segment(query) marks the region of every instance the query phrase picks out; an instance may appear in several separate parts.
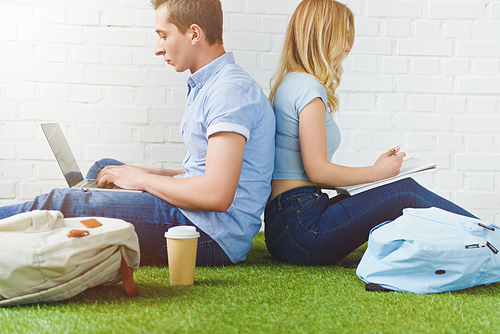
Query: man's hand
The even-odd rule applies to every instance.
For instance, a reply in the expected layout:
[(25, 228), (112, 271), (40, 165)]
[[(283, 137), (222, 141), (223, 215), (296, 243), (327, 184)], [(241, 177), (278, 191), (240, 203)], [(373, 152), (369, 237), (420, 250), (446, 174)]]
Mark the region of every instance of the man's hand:
[(144, 185), (149, 174), (144, 170), (133, 166), (127, 165), (123, 165), (121, 166), (107, 166), (101, 171), (97, 177), (97, 183), (99, 187), (103, 187), (107, 184), (112, 183), (119, 187), (124, 189), (137, 190), (144, 191)]

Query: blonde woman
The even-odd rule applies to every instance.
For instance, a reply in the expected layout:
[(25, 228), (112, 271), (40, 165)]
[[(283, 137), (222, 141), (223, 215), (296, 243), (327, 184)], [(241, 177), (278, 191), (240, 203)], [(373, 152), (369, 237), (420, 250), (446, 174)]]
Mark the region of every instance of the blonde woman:
[(369, 231), (378, 224), (399, 217), (405, 207), (437, 207), (460, 214), (474, 217), (470, 213), (422, 187), (411, 178), (370, 190), (352, 197), (341, 195), (330, 198), (320, 189), (370, 182), (394, 176), (399, 172), (405, 154), (397, 148), (383, 153), (373, 166), (358, 168), (346, 167), (329, 162), (340, 143), (340, 132), (333, 119), (332, 113), (338, 110), (339, 102), (335, 91), (341, 80), (343, 59), (349, 52), (354, 42), (354, 18), (352, 13), (345, 5), (333, 0), (305, 0), (300, 3), (292, 17), (287, 30), (284, 48), (277, 72), (273, 80), (270, 98), (275, 108), (276, 124), (276, 152), (271, 195), (265, 211), (265, 224), (266, 244), (272, 256), (281, 261), (300, 264), (319, 265), (335, 263), (367, 241)]

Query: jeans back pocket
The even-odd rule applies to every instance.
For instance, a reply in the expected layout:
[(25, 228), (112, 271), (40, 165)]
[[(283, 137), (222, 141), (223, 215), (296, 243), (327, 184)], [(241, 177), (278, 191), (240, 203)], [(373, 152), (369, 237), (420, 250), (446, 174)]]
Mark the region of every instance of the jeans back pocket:
[(297, 209), (299, 212), (305, 210), (310, 207), (314, 205), (318, 202), (320, 196), (316, 193), (312, 194), (310, 194), (299, 197), (296, 200), (298, 207)]

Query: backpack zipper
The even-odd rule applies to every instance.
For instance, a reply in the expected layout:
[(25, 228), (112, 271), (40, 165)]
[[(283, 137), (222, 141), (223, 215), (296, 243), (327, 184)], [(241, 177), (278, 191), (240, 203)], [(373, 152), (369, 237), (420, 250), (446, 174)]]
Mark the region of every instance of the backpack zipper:
[(466, 245), (465, 248), (468, 249), (472, 249), (488, 247), (494, 254), (498, 254), (498, 249), (491, 244), (491, 243), (487, 241), (486, 245), (481, 246), (478, 244), (474, 244)]

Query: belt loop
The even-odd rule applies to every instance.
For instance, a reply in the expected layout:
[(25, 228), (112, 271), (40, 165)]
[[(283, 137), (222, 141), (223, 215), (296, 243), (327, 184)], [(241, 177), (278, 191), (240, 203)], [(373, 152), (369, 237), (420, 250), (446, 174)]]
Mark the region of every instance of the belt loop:
[(279, 194), (277, 197), (278, 210), (281, 210), (281, 200), (282, 194)]

